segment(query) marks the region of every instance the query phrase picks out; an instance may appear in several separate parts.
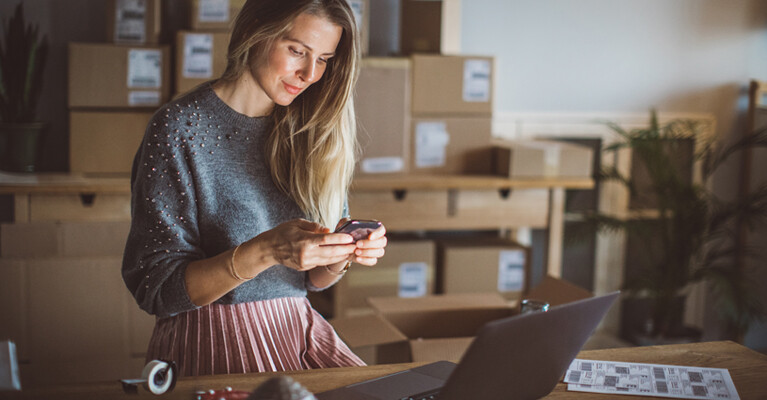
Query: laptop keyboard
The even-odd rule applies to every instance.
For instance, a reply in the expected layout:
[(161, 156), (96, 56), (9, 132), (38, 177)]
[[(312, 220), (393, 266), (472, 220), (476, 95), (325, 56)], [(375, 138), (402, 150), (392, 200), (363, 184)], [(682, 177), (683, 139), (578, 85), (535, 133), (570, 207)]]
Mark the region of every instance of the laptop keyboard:
[(431, 391), (425, 392), (410, 396), (403, 397), (403, 398), (399, 400), (438, 400), (439, 398), (438, 394), (440, 389), (439, 388)]

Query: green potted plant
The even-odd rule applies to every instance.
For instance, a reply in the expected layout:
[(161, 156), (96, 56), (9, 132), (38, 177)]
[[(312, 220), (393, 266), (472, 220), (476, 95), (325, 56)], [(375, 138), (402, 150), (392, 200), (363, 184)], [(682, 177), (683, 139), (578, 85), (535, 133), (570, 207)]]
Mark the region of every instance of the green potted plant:
[(6, 21), (2, 21), (2, 38), (0, 38), (0, 153), (5, 163), (2, 167), (13, 171), (34, 172), (40, 139), (47, 124), (38, 120), (36, 116), (36, 107), (42, 91), (43, 72), (48, 52), (47, 36), (39, 37), (39, 28), (35, 25), (26, 23), (21, 2), (15, 8), (14, 15)]
[(609, 153), (624, 148), (632, 149), (634, 163), (638, 162), (647, 182), (640, 192), (635, 176), (626, 176), (615, 168), (602, 169), (600, 179), (619, 182), (634, 196), (650, 196), (657, 211), (651, 215), (639, 214), (623, 218), (596, 212), (586, 214), (584, 227), (589, 230), (620, 231), (632, 236), (640, 249), (639, 272), (625, 279), (624, 288), (628, 293), (628, 300), (640, 299), (649, 305), (649, 316), (643, 321), (644, 331), (639, 334), (650, 342), (674, 341), (673, 337), (684, 333), (681, 319), (684, 298), (693, 283), (704, 282), (715, 297), (715, 304), (733, 339), (741, 340), (751, 322), (765, 317), (765, 308), (757, 301), (756, 287), (745, 267), (736, 262), (737, 244), (732, 233), (741, 224), (752, 228), (767, 221), (767, 186), (762, 186), (743, 198), (724, 200), (714, 194), (707, 184), (712, 175), (730, 156), (747, 147), (767, 146), (767, 130), (753, 132), (730, 146), (721, 146), (715, 141), (698, 144), (692, 159), (701, 163), (701, 181), (696, 183), (680, 167), (680, 145), (692, 138), (700, 138), (701, 125), (694, 121), (676, 120), (661, 126), (653, 110), (648, 128), (627, 131), (612, 122), (607, 124), (622, 140), (604, 149)]

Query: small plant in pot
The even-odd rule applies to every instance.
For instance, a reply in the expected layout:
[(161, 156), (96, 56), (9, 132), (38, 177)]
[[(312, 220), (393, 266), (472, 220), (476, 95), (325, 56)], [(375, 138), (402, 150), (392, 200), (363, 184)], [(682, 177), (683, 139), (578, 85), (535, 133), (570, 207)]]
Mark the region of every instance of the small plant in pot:
[(36, 114), (37, 105), (42, 91), (43, 72), (48, 52), (48, 43), (46, 35), (40, 38), (38, 26), (25, 22), (21, 1), (16, 7), (12, 17), (2, 22), (2, 37), (0, 37), (0, 153), (3, 163), (0, 167), (8, 170), (22, 172), (35, 172), (40, 139), (47, 124), (38, 120)]
[(750, 133), (734, 144), (723, 146), (715, 140), (698, 143), (692, 157), (700, 166), (700, 180), (696, 182), (680, 167), (681, 147), (685, 141), (704, 140), (700, 134), (701, 125), (696, 121), (676, 120), (660, 126), (653, 110), (648, 128), (627, 131), (616, 124), (607, 124), (622, 140), (604, 149), (608, 152), (626, 148), (632, 151), (634, 162), (639, 162), (647, 183), (640, 189), (635, 175), (627, 176), (614, 168), (602, 169), (599, 179), (620, 183), (636, 198), (651, 196), (655, 211), (622, 217), (593, 212), (584, 216), (586, 229), (607, 232), (622, 232), (632, 237), (638, 266), (638, 271), (626, 276), (624, 288), (628, 293), (627, 301), (642, 300), (647, 304), (648, 318), (644, 320), (642, 332), (635, 333), (644, 339), (634, 342), (642, 344), (673, 342), (676, 336), (687, 332), (681, 321), (684, 299), (694, 283), (703, 282), (714, 300), (714, 306), (727, 326), (731, 339), (741, 340), (750, 324), (765, 317), (764, 305), (759, 303), (757, 295), (759, 288), (746, 267), (737, 261), (738, 245), (733, 232), (741, 225), (752, 229), (767, 222), (767, 185), (758, 188), (747, 196), (726, 200), (715, 194), (707, 184), (713, 173), (731, 156), (749, 147), (767, 147), (767, 129)]

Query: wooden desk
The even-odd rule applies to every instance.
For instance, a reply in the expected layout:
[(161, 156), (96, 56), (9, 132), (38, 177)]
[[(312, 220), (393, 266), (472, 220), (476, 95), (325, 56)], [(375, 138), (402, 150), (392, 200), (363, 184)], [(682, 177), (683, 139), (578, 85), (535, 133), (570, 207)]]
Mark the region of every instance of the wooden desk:
[[(741, 399), (767, 399), (767, 357), (733, 342), (709, 342), (705, 343), (581, 351), (578, 358), (612, 361), (623, 361), (722, 368), (729, 370)], [(180, 378), (173, 392), (156, 397), (141, 389), (138, 396), (123, 394), (119, 381), (66, 386), (9, 394), (9, 398), (40, 399), (125, 399), (148, 398), (191, 400), (195, 391), (201, 389), (221, 389), (227, 386), (240, 390), (251, 391), (277, 373), (260, 373)], [(287, 373), (311, 391), (316, 393), (403, 370), (423, 363), (370, 366), (366, 367), (300, 371)], [(608, 395), (573, 392), (567, 392), (565, 384), (560, 382), (546, 398), (559, 399), (608, 399)]]

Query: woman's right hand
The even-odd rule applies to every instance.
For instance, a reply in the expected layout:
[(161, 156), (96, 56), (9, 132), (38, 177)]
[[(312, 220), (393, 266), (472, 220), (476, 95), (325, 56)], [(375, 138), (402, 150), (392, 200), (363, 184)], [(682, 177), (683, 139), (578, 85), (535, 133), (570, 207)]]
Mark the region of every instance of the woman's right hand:
[(251, 239), (247, 246), (243, 246), (243, 257), (254, 247), (260, 250), (258, 254), (268, 257), (265, 261), (275, 264), (281, 264), (299, 271), (306, 271), (316, 267), (334, 264), (351, 259), (356, 248), (350, 235), (331, 233), (331, 230), (319, 224), (302, 219), (296, 219), (284, 223)]

